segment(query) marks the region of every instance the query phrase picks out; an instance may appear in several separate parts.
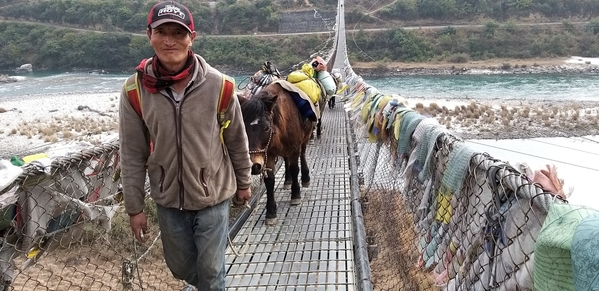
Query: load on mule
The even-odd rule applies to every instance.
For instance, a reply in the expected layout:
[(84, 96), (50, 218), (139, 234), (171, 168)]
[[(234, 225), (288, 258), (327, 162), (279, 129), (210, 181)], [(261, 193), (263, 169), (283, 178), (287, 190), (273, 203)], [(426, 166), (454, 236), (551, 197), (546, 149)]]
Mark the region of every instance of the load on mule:
[(292, 72), (284, 78), (274, 64), (269, 61), (264, 62), (261, 69), (256, 72), (250, 79), (250, 82), (243, 88), (243, 92), (237, 95), (241, 98), (247, 99), (255, 95), (266, 86), (277, 80), (284, 79), (288, 81), (306, 94), (303, 94), (294, 96), (294, 100), (303, 115), (317, 122), (316, 127), (316, 133), (317, 137), (321, 136), (322, 130), (321, 115), (328, 97), (336, 91), (335, 82), (327, 70), (326, 64), (323, 59), (317, 56), (308, 63), (303, 64), (301, 68)]

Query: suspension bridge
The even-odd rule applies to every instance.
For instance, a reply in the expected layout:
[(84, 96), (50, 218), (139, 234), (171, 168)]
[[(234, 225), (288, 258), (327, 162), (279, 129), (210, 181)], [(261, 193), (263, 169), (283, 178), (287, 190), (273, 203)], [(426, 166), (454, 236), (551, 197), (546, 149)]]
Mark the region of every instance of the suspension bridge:
[[(329, 68), (340, 70), (349, 88), (344, 94), (345, 105), (325, 110), (323, 116), (324, 134), (309, 145), (307, 155), (312, 175), (311, 187), (302, 189), (303, 202), (299, 205), (290, 205), (289, 190), (283, 189), (283, 171), (277, 171), (275, 189), (278, 208), (278, 224), (265, 226), (266, 199), (260, 177), (256, 177), (252, 188), (254, 195), (247, 209), (233, 209), (236, 219), (231, 221), (230, 240), (226, 255), (226, 290), (550, 290), (557, 287), (566, 290), (587, 290), (599, 284), (597, 261), (599, 214), (595, 209), (570, 204), (544, 181), (539, 182), (525, 165), (511, 165), (487, 154), (475, 151), (460, 138), (450, 133), (433, 118), (422, 115), (407, 107), (401, 97), (382, 94), (354, 74), (348, 60), (344, 17), (344, 0), (339, 0), (332, 47), (318, 53), (327, 60)], [(1, 290), (182, 290), (186, 283), (173, 279), (164, 262), (153, 208), (146, 209), (152, 225), (149, 243), (139, 244), (131, 237), (127, 216), (122, 209), (122, 194), (119, 187), (118, 142), (112, 141), (45, 164), (38, 162), (24, 165), (14, 183), (1, 190), (3, 200), (0, 250)]]

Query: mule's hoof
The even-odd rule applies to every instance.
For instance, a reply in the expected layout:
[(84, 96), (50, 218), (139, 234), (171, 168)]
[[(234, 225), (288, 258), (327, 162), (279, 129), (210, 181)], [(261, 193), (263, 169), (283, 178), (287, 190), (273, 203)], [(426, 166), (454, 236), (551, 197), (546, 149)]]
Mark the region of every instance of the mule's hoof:
[(277, 222), (277, 217), (273, 218), (266, 218), (265, 220), (265, 224), (269, 226), (271, 226), (276, 225), (278, 221)]
[(310, 181), (306, 182), (302, 182), (302, 187), (304, 188), (308, 188), (310, 185)]
[(292, 198), (290, 202), (290, 205), (294, 206), (296, 205), (300, 205), (301, 203), (301, 198)]
[(290, 180), (289, 182), (285, 181), (283, 185), (283, 189), (287, 190), (291, 189), (292, 182)]

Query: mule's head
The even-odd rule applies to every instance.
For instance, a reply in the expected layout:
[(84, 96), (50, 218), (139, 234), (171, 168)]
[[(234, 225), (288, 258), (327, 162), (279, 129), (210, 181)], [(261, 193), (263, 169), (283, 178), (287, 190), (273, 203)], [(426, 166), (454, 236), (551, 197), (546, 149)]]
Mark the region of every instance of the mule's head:
[(249, 143), (250, 157), (252, 161), (252, 175), (261, 174), (265, 169), (268, 159), (275, 159), (276, 157), (268, 157), (267, 153), (274, 133), (273, 114), (273, 109), (277, 100), (277, 96), (268, 91), (264, 90), (250, 98), (241, 102), (241, 106), (243, 118)]

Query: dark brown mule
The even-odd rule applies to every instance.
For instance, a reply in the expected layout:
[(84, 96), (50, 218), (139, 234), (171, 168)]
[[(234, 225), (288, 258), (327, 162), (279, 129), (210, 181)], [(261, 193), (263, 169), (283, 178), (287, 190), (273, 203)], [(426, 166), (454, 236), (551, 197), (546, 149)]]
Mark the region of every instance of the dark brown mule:
[(253, 163), (252, 174), (263, 174), (267, 192), (266, 219), (266, 225), (272, 225), (277, 223), (277, 209), (274, 194), (274, 186), (275, 182), (273, 170), (275, 166), (277, 156), (284, 157), (286, 171), (291, 179), (291, 205), (297, 205), (301, 203), (300, 186), (298, 180), (300, 169), (297, 160), (301, 160), (301, 174), (302, 186), (307, 187), (310, 181), (309, 170), (305, 157), (306, 149), (315, 125), (314, 121), (302, 116), (291, 95), (277, 83), (272, 83), (247, 100), (240, 99), (243, 117), (249, 141), (250, 156)]
[[(323, 112), (326, 106), (327, 101), (327, 97), (325, 93), (323, 88), (320, 98), (315, 105), (320, 111), (320, 115), (315, 123), (316, 139), (320, 139), (322, 132), (322, 120)], [(285, 164), (285, 175), (284, 173), (285, 181), (284, 179), (283, 189), (291, 189), (292, 179), (286, 163)], [(307, 184), (303, 183), (304, 188), (309, 186), (309, 180)], [(313, 139), (314, 130), (313, 129), (310, 139)], [(321, 88), (324, 87), (320, 84)], [(319, 84), (321, 83), (317, 81)]]

